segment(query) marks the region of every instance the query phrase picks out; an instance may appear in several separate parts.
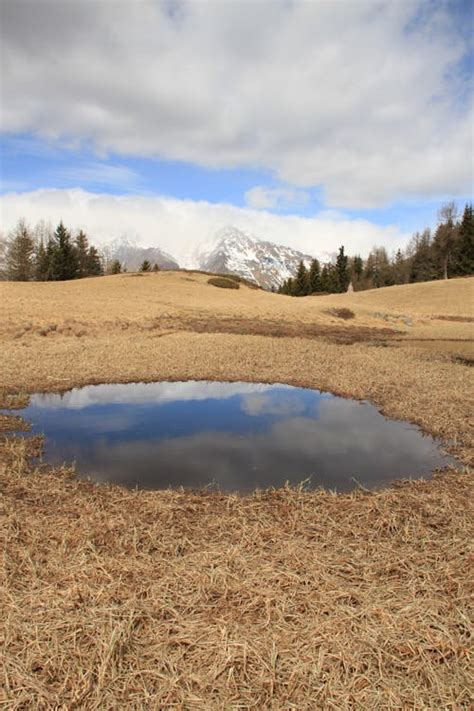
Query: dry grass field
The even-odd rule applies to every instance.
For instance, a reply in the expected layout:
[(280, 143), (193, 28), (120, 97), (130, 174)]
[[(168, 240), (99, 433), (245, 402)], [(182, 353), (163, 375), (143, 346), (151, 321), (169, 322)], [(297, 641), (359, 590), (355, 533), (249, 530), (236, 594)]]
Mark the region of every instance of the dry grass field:
[(88, 383), (191, 379), (246, 380), (304, 385), (370, 401), (390, 416), (410, 420), (441, 439), (462, 463), (461, 469), (438, 473), (432, 480), (403, 482), (385, 490), (337, 495), (327, 491), (279, 490), (242, 497), (210, 493), (132, 491), (75, 480), (68, 470), (33, 471), (28, 456), (40, 443), (21, 439), (21, 423), (0, 415), (0, 450), (2, 559), (0, 602), (2, 709), (465, 709), (472, 707), (472, 522), (474, 438), (472, 425), (474, 278), (395, 287), (361, 293), (294, 299), (240, 286), (238, 290), (215, 288), (203, 274), (183, 272), (117, 276), (66, 283), (0, 283), (0, 382), (2, 406), (14, 407), (31, 391), (57, 391)]

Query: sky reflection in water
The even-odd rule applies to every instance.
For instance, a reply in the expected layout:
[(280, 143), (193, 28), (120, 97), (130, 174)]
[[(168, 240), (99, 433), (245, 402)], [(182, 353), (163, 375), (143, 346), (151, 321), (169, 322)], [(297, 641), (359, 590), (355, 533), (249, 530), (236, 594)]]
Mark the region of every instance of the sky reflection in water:
[(44, 460), (56, 465), (75, 460), (77, 475), (129, 486), (155, 489), (180, 486), (198, 488), (212, 484), (224, 491), (249, 492), (257, 488), (295, 484), (310, 478), (309, 485), (346, 491), (360, 484), (371, 489), (402, 477), (427, 476), (434, 469), (454, 462), (442, 454), (435, 441), (410, 424), (385, 419), (373, 406), (310, 390), (281, 385), (199, 382), (188, 382), (90, 386), (63, 394), (33, 395), (22, 416), (33, 425), (33, 432), (46, 434)]

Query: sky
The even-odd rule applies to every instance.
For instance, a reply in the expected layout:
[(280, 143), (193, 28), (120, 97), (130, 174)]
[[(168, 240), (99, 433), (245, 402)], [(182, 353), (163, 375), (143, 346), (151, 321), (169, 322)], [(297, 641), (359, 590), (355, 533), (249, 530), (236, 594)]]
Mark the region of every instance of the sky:
[(1, 77), (0, 225), (5, 233), (22, 217), (33, 224), (40, 219), (85, 229), (98, 244), (125, 237), (143, 246), (159, 246), (184, 262), (220, 228), (231, 224), (254, 235), (318, 255), (335, 252), (342, 243), (348, 252), (366, 255), (375, 243), (391, 250), (406, 244), (413, 231), (435, 225), (440, 204), (454, 199), (461, 207), (473, 197), (473, 58), (474, 2), (465, 0), (1, 0)]

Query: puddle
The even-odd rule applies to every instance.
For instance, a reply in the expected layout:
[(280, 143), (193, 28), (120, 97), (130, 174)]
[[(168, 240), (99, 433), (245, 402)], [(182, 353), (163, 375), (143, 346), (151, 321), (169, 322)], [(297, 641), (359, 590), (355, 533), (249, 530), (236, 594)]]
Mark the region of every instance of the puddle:
[(46, 437), (43, 460), (54, 465), (76, 462), (77, 476), (116, 483), (129, 487), (156, 489), (181, 486), (194, 489), (208, 486), (222, 490), (246, 493), (256, 489), (282, 486), (287, 482), (295, 486), (306, 479), (309, 488), (321, 486), (343, 492), (357, 487), (376, 488), (400, 478), (428, 477), (434, 469), (456, 463), (452, 458), (442, 453), (436, 441), (408, 423), (386, 419), (371, 405), (312, 390), (279, 385), (187, 381), (89, 386), (59, 394), (32, 394), (29, 406), (19, 412), (32, 426), (32, 434), (44, 433)]

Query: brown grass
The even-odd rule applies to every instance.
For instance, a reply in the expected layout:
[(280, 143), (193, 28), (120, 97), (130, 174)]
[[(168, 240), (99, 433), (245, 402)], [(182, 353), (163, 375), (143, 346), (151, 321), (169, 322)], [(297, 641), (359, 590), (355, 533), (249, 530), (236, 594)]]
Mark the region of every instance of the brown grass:
[[(430, 319), (432, 314), (472, 318), (467, 309), (474, 280), (460, 280), (309, 299), (293, 299), (242, 287), (239, 291), (213, 289), (202, 275), (160, 273), (147, 279), (106, 278), (66, 284), (0, 284), (0, 334), (2, 399), (6, 406), (16, 407), (30, 390), (58, 390), (93, 382), (200, 378), (290, 382), (371, 400), (391, 416), (408, 419), (443, 439), (467, 467), (447, 472), (427, 482), (410, 482), (375, 493), (360, 491), (344, 495), (293, 490), (270, 491), (246, 498), (210, 493), (131, 491), (77, 481), (66, 470), (30, 472), (28, 458), (41, 443), (4, 434), (0, 449), (3, 556), (1, 595), (3, 706), (9, 709), (110, 709), (114, 708), (271, 709), (463, 709), (473, 702), (469, 661), (472, 579), (469, 557), (472, 534), (472, 476), (467, 466), (473, 459), (472, 370), (455, 358), (469, 358), (471, 323)], [(347, 325), (326, 310), (350, 307), (356, 316)]]
[(327, 314), (336, 316), (341, 319), (346, 320), (353, 319), (355, 316), (354, 312), (350, 309), (346, 308), (334, 308), (327, 310)]

